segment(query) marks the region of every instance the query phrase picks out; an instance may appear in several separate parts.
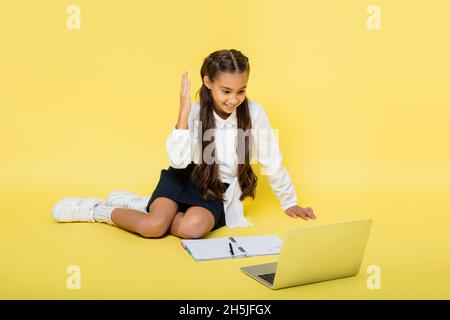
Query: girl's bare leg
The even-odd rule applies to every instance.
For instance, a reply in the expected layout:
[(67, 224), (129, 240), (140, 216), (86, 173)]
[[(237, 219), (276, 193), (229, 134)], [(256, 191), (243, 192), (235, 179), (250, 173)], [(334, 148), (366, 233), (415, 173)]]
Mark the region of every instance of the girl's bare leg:
[(186, 210), (186, 213), (178, 212), (172, 222), (169, 230), (172, 235), (182, 238), (186, 239), (191, 238), (201, 238), (212, 230), (214, 226), (215, 220), (213, 214), (208, 210), (202, 207), (192, 206)]
[(112, 211), (111, 219), (115, 225), (121, 228), (138, 234), (144, 237), (161, 237), (167, 232), (178, 211), (178, 204), (172, 200), (164, 197), (159, 197), (153, 201), (149, 209), (149, 214), (144, 213), (136, 210), (124, 208), (117, 208)]

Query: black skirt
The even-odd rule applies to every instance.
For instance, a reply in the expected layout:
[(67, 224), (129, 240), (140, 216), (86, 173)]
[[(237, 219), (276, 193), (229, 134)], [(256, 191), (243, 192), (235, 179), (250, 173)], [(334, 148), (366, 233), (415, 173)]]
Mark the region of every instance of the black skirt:
[[(192, 183), (190, 176), (195, 165), (193, 162), (183, 169), (176, 169), (170, 166), (166, 169), (161, 170), (160, 180), (152, 194), (145, 211), (149, 212), (149, 207), (156, 198), (161, 197), (169, 198), (177, 203), (179, 207), (179, 211), (184, 212), (191, 206), (199, 206), (207, 209), (214, 215), (215, 222), (213, 230), (217, 229), (225, 225), (225, 215), (223, 203), (217, 200), (205, 200), (203, 199), (197, 183)], [(224, 183), (225, 187), (228, 188), (229, 184)]]

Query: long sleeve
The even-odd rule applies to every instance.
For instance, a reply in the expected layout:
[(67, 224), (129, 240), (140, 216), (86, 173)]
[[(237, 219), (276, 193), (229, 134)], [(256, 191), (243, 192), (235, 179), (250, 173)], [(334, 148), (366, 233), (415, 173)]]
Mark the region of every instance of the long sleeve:
[(197, 138), (196, 125), (198, 113), (198, 105), (194, 104), (191, 109), (188, 119), (188, 129), (178, 129), (174, 128), (168, 137), (166, 143), (166, 147), (169, 157), (169, 162), (171, 167), (178, 169), (186, 168), (194, 159), (197, 143)]
[(255, 132), (254, 136), (255, 140), (255, 144), (256, 158), (261, 167), (263, 175), (267, 175), (272, 189), (279, 200), (283, 210), (298, 204), (296, 192), (288, 172), (282, 165), (282, 161), (283, 157), (278, 144), (277, 131), (272, 130), (272, 128), (263, 108), (261, 105), (257, 105), (256, 119), (253, 127)]

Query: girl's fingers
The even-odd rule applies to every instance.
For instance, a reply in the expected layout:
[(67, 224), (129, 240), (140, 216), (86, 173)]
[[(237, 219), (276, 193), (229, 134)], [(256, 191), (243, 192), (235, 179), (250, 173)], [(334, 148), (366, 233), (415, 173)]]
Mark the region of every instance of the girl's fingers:
[(189, 93), (190, 85), (190, 80), (189, 82), (187, 72), (184, 72), (182, 77), (181, 88), (181, 94), (183, 95), (187, 95)]
[(286, 211), (286, 212), (290, 217), (297, 218), (299, 217), (307, 221), (312, 219), (316, 219), (316, 217), (313, 212), (312, 208), (308, 207), (309, 208), (304, 208), (299, 207)]
[(297, 218), (297, 215), (296, 214), (291, 212), (292, 211), (287, 211), (287, 213), (290, 217), (295, 218)]
[(296, 211), (296, 215), (299, 217), (300, 217), (305, 220), (307, 220), (307, 218), (305, 214), (303, 213), (302, 209), (300, 209)]
[(309, 214), (308, 210), (304, 209), (303, 208), (302, 212), (305, 218), (305, 220), (309, 220), (313, 218), (309, 215)]
[(183, 93), (185, 97), (188, 97), (189, 96), (189, 92), (190, 88), (188, 81), (186, 81), (185, 84), (184, 88), (184, 92)]
[(182, 87), (185, 81), (185, 73), (183, 73), (182, 76), (181, 83), (181, 85)]
[(307, 208), (309, 216), (310, 217), (314, 219), (317, 217), (315, 215), (312, 208), (310, 207)]

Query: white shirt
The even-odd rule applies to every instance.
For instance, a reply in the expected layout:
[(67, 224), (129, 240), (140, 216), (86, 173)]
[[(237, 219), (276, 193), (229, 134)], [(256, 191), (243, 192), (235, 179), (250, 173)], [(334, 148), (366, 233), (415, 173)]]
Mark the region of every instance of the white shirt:
[[(287, 171), (282, 165), (282, 155), (278, 145), (277, 136), (273, 130), (262, 106), (252, 101), (247, 98), (252, 125), (252, 156), (250, 163), (258, 162), (261, 167), (262, 174), (268, 175), (269, 183), (280, 202), (284, 210), (297, 204), (297, 196), (289, 175)], [(244, 216), (243, 203), (239, 199), (242, 193), (237, 177), (238, 159), (236, 151), (237, 135), (237, 124), (236, 109), (225, 121), (214, 112), (216, 127), (213, 131), (215, 135), (215, 148), (219, 166), (219, 177), (222, 182), (230, 184), (224, 195), (224, 206), (226, 225), (231, 228), (252, 225)], [(200, 163), (202, 153), (201, 148), (201, 142), (198, 138), (200, 104), (197, 102), (192, 105), (188, 120), (188, 129), (173, 129), (167, 140), (166, 146), (169, 156), (170, 166), (179, 169), (186, 168), (191, 162)], [(211, 140), (204, 137), (208, 145)]]

